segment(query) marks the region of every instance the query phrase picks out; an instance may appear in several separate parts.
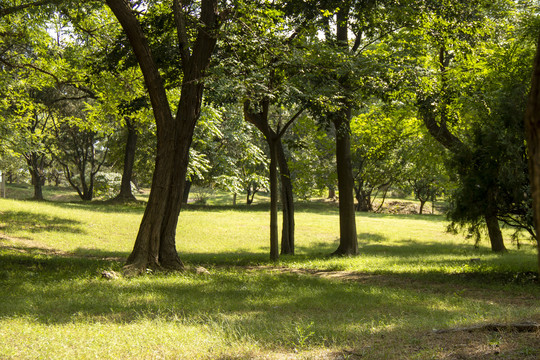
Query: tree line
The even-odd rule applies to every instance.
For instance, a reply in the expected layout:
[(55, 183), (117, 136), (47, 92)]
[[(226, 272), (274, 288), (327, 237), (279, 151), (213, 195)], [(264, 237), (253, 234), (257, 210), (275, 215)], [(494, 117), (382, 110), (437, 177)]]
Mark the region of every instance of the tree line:
[[(136, 272), (149, 268), (181, 269), (183, 264), (176, 251), (175, 236), (180, 210), (192, 183), (224, 188), (235, 196), (244, 193), (248, 204), (259, 189), (270, 190), (270, 256), (274, 261), (282, 254), (294, 254), (294, 197), (308, 198), (324, 190), (339, 197), (340, 243), (334, 255), (356, 255), (358, 251), (355, 211), (374, 211), (374, 197), (384, 198), (392, 186), (414, 194), (422, 206), (443, 193), (449, 203), (448, 215), (454, 230), (464, 229), (478, 241), (486, 228), (493, 252), (506, 252), (500, 224), (514, 227), (516, 240), (523, 232), (536, 240), (537, 191), (534, 185), (536, 137), (525, 138), (525, 117), (530, 137), (537, 129), (535, 54), (539, 30), (538, 5), (535, 1), (372, 0), (244, 1), (201, 0), (141, 1), (116, 0), (76, 2), (10, 0), (0, 7), (0, 144), (0, 167), (14, 174), (24, 161), (34, 187), (34, 198), (40, 200), (46, 177), (58, 180), (61, 174), (83, 200), (92, 200), (96, 193), (110, 191), (111, 184), (118, 183), (118, 200), (133, 200), (132, 183), (151, 186), (150, 196), (126, 269)], [(278, 202), (283, 211), (281, 245), (278, 232)]]

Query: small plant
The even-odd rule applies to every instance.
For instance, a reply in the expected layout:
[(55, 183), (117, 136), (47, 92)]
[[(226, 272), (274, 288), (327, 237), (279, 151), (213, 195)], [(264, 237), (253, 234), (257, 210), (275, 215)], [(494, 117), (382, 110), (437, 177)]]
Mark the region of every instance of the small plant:
[(309, 324), (307, 324), (299, 323), (295, 324), (295, 344), (299, 349), (303, 349), (307, 348), (309, 344), (309, 340), (312, 338), (315, 333), (311, 330), (314, 324), (312, 320)]

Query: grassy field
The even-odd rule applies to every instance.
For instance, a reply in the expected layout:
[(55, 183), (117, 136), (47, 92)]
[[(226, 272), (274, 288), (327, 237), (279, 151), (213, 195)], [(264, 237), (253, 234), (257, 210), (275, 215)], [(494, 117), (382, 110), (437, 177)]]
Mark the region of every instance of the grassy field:
[[(190, 205), (181, 213), (177, 237), (178, 252), (191, 269), (203, 265), (210, 274), (198, 274), (192, 270), (181, 273), (153, 273), (135, 278), (102, 279), (103, 270), (121, 271), (124, 260), (130, 252), (144, 208), (142, 203), (128, 206), (74, 202), (37, 202), (0, 198), (0, 359), (72, 358), (129, 359), (518, 359), (540, 359), (540, 333), (489, 329), (459, 330), (466, 327), (488, 324), (512, 324), (527, 321), (540, 322), (540, 288), (536, 275), (536, 255), (529, 243), (504, 255), (493, 255), (487, 247), (487, 241), (477, 250), (472, 245), (472, 240), (445, 232), (446, 223), (440, 215), (358, 214), (357, 221), (360, 256), (337, 258), (327, 256), (337, 247), (338, 215), (336, 205), (324, 203), (298, 203), (296, 226), (297, 255), (282, 257), (277, 264), (268, 260), (268, 216), (266, 203), (249, 207), (217, 205), (211, 206)], [(45, 198), (66, 199), (67, 195), (51, 191)]]

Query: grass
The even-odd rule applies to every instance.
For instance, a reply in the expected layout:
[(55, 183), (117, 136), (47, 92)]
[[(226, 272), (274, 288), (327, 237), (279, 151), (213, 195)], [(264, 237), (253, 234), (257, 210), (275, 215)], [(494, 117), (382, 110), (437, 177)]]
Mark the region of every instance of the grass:
[(268, 206), (263, 203), (251, 207), (223, 205), (206, 206), (190, 205), (180, 215), (177, 246), (183, 260), (192, 267), (203, 265), (211, 274), (181, 273), (153, 273), (137, 278), (108, 281), (100, 277), (103, 270), (119, 271), (131, 249), (144, 208), (141, 204), (126, 206), (97, 203), (40, 202), (0, 199), (0, 359), (66, 358), (143, 359), (442, 359), (538, 359), (540, 355), (540, 333), (484, 332), (439, 334), (432, 331), (495, 322), (540, 321), (540, 287), (534, 277), (536, 255), (531, 245), (504, 255), (493, 255), (485, 243), (477, 250), (463, 236), (445, 233), (445, 220), (439, 216), (359, 214), (357, 220), (361, 256), (334, 258), (327, 255), (337, 247), (338, 215), (336, 206), (323, 203), (299, 203), (296, 219), (297, 255), (282, 257), (277, 265), (268, 261)]

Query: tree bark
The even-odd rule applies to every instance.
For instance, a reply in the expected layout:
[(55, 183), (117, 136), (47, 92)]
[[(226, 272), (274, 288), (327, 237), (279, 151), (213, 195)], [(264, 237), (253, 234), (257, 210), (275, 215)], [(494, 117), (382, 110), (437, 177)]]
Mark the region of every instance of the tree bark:
[(134, 124), (127, 118), (125, 119), (127, 132), (127, 137), (124, 156), (124, 164), (122, 178), (121, 183), (120, 192), (115, 199), (121, 201), (136, 201), (136, 199), (132, 192), (131, 183), (132, 177), (135, 158), (135, 154), (137, 145), (137, 141), (138, 135)]
[[(186, 53), (187, 44), (182, 44), (182, 67), (183, 73), (181, 93), (176, 116), (172, 116), (163, 82), (142, 28), (128, 3), (122, 0), (107, 0), (107, 3), (121, 24), (129, 40), (142, 71), (150, 98), (157, 127), (157, 148), (156, 161), (151, 190), (149, 199), (132, 252), (127, 261), (125, 271), (136, 274), (143, 272), (147, 268), (183, 269), (183, 265), (176, 250), (175, 237), (187, 170), (189, 151), (195, 125), (199, 117), (202, 100), (203, 84), (201, 80), (208, 65), (217, 40), (215, 31), (218, 27), (217, 0), (203, 0), (201, 4), (200, 17), (200, 26), (191, 54)], [(185, 38), (179, 33), (180, 43)], [(184, 15), (176, 13), (180, 18)]]
[(538, 254), (538, 273), (540, 277), (540, 241), (539, 237), (540, 223), (540, 35), (538, 40), (536, 56), (534, 61), (530, 92), (525, 117), (525, 124), (529, 163), (529, 173), (531, 186), (533, 215), (533, 220), (535, 228)]
[(339, 201), (340, 240), (338, 248), (333, 254), (338, 255), (354, 255), (358, 254), (358, 245), (356, 229), (354, 200), (353, 191), (354, 184), (351, 159), (349, 126), (351, 115), (351, 110), (349, 107), (343, 114), (339, 114), (333, 121), (336, 131), (336, 155), (338, 183)]

